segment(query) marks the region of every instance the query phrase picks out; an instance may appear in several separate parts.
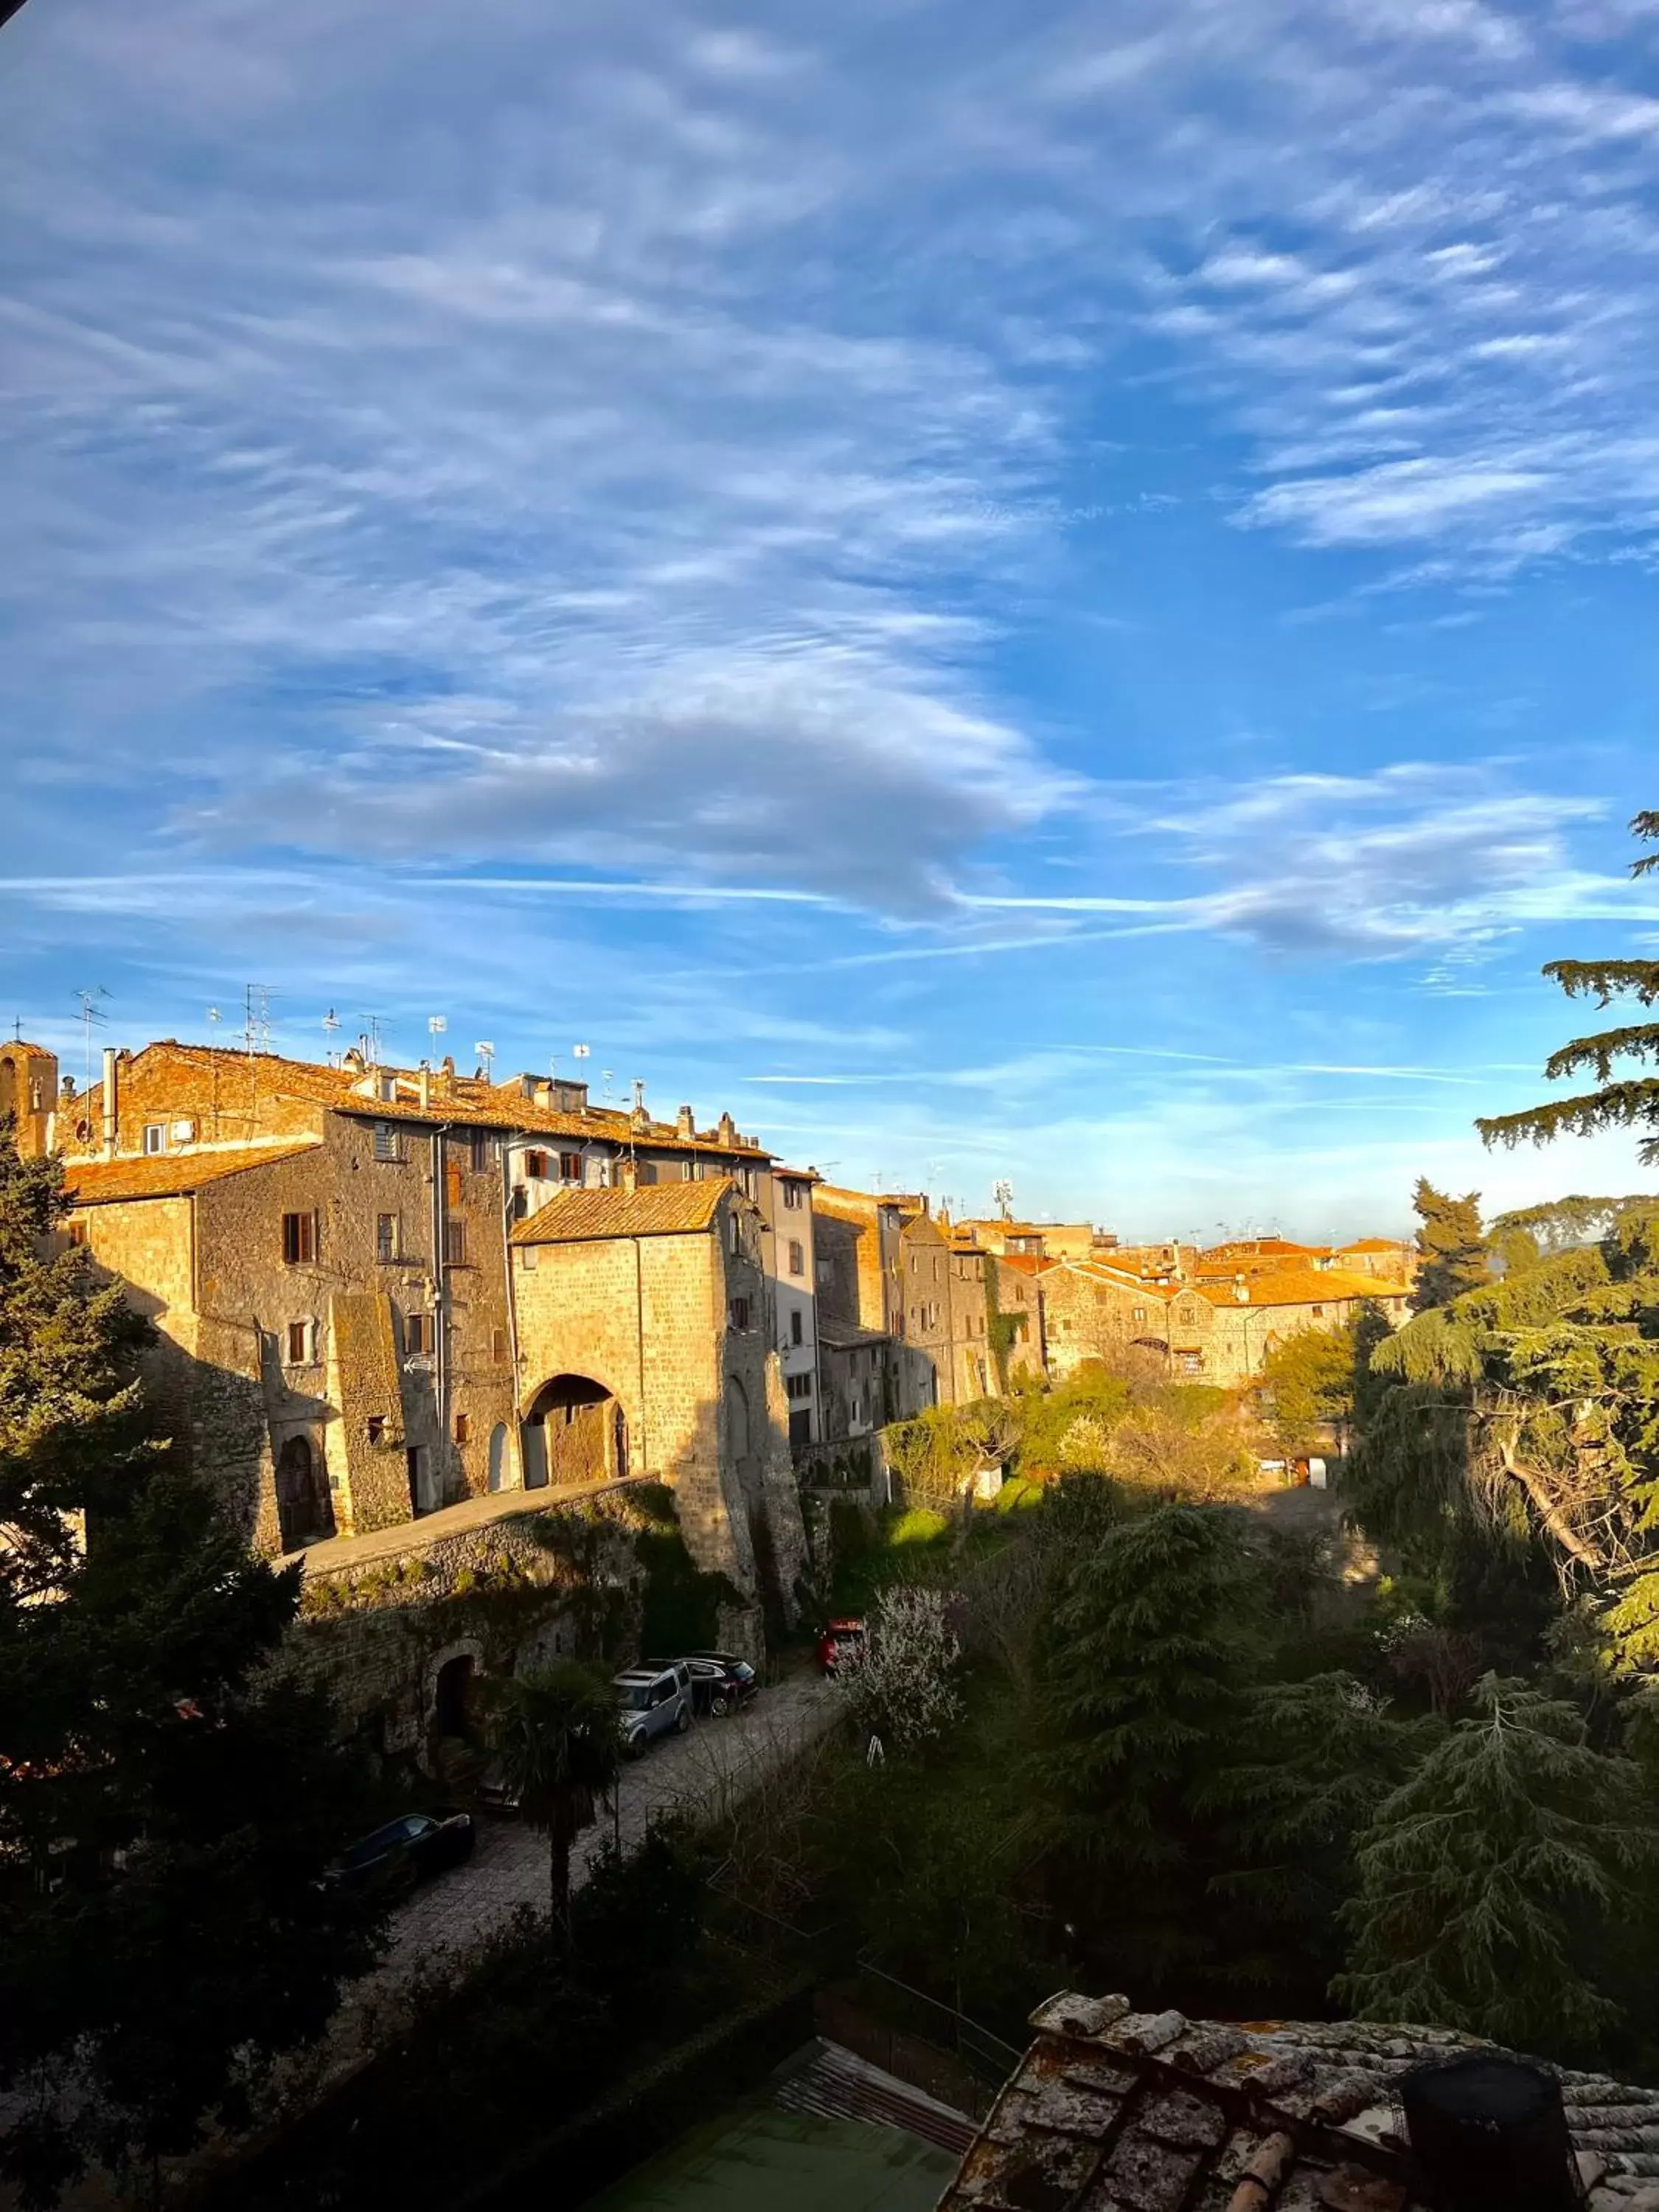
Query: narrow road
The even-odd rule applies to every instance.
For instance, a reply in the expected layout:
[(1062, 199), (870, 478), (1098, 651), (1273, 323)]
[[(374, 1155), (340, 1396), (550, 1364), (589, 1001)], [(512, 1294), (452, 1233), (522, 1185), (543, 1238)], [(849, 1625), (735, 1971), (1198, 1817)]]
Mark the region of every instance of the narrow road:
[[(390, 1951), (379, 1967), (349, 1993), (331, 2033), (325, 2081), (332, 2078), (395, 2031), (400, 1996), (435, 1978), (456, 1973), (524, 1907), (545, 1915), (550, 1900), (547, 1839), (513, 1815), (482, 1815), (473, 1859), (417, 1889), (396, 1912)], [(684, 1736), (665, 1738), (622, 1771), (616, 1824), (608, 1812), (577, 1842), (572, 1879), (578, 1887), (587, 1879), (589, 1856), (617, 1833), (626, 1850), (640, 1843), (652, 1819), (675, 1810), (709, 1819), (830, 1729), (844, 1708), (830, 1683), (805, 1668), (765, 1689), (741, 1716), (699, 1721)]]

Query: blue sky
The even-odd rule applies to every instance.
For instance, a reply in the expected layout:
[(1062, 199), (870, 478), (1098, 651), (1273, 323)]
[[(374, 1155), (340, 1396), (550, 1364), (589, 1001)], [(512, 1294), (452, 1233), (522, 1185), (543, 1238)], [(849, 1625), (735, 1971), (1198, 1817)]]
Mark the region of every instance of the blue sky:
[(1539, 1063), (1579, 1023), (1536, 974), (1542, 959), (1659, 943), (1659, 884), (1628, 881), (1626, 817), (1658, 799), (1652, 726), (1659, 647), (1659, 0), (1574, 0), (1522, 11), (1466, 0), (1115, 0), (1113, 6), (502, 0), (415, 10), (381, 0), (33, 0), (0, 36), (0, 461), (9, 556), (0, 576), (3, 987), (27, 1031), (77, 1055), (74, 991), (103, 987), (112, 1042), (237, 1027), (245, 982), (268, 984), (277, 1045), (314, 1055), (329, 1007), (412, 1060), (438, 1013), (459, 1057), (487, 1037), (501, 1066), (560, 1065), (718, 1112), (842, 1180), (924, 1186), (979, 1211), (1006, 1175), (1019, 1204), (1150, 1235), (1270, 1224), (1307, 1236), (1399, 1228), (1419, 1170), (1500, 1202), (1641, 1182), (1622, 1141), (1487, 1158), (1468, 1125), (1539, 1096)]

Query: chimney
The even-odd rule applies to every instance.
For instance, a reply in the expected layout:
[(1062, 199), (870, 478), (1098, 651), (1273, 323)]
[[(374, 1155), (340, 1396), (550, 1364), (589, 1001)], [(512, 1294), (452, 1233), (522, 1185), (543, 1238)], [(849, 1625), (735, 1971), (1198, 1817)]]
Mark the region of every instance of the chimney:
[(682, 1104), (678, 1112), (676, 1126), (678, 1137), (685, 1140), (692, 1140), (695, 1136), (695, 1123), (692, 1108), (688, 1104)]
[(438, 1090), (440, 1095), (446, 1096), (452, 1094), (456, 1072), (453, 1056), (447, 1054), (440, 1064)]
[(1583, 2201), (1558, 2075), (1540, 2064), (1490, 2051), (1477, 2051), (1413, 2068), (1395, 2085), (1416, 2182), (1412, 2191), (1443, 2212), (1581, 2212)]
[(118, 1055), (113, 1047), (103, 1049), (102, 1141), (103, 1155), (106, 1159), (115, 1157), (118, 1137)]
[(425, 1110), (430, 1108), (432, 1097), (432, 1081), (430, 1067), (422, 1062), (418, 1073), (418, 1097), (421, 1108)]
[(637, 1188), (637, 1165), (631, 1158), (622, 1158), (617, 1160), (615, 1170), (615, 1186), (630, 1193)]
[(719, 1142), (725, 1146), (735, 1146), (737, 1139), (737, 1130), (730, 1112), (722, 1112), (717, 1126), (716, 1134)]

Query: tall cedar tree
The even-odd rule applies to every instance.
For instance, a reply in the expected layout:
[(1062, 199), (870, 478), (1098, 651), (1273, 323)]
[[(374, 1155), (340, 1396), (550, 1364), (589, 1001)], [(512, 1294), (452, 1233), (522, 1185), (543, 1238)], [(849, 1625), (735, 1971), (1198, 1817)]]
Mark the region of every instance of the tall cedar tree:
[(1479, 1287), (1490, 1279), (1490, 1269), (1482, 1237), (1478, 1193), (1451, 1198), (1419, 1176), (1412, 1201), (1421, 1224), (1416, 1239), (1420, 1267), (1410, 1298), (1414, 1310), (1419, 1312), (1445, 1305), (1462, 1292)]
[(1169, 1504), (1108, 1528), (1091, 1551), (1075, 1556), (1047, 1621), (1038, 1654), (1039, 1742), (1033, 1782), (1048, 1811), (1048, 1877), (1060, 1917), (1075, 1930), (1084, 1966), (1148, 1984), (1207, 1966), (1213, 1948), (1201, 1913), (1205, 1885), (1218, 1866), (1208, 1796), (1235, 1740), (1258, 1657), (1266, 1584), (1241, 1540), (1237, 1513), (1224, 1508)]
[(362, 1908), (319, 1885), (321, 1867), (363, 1814), (358, 1765), (337, 1749), (326, 1700), (264, 1671), (295, 1613), (299, 1577), (255, 1559), (206, 1495), (147, 1439), (138, 1361), (147, 1334), (79, 1249), (59, 1249), (65, 1203), (56, 1164), (20, 1161), (9, 1130), (0, 1133), (0, 1519), (14, 1534), (0, 1559), (0, 2174), (17, 2184), (25, 2205), (45, 2205), (91, 2160), (148, 2171), (195, 2142), (204, 2118), (244, 2119), (251, 2080), (270, 2058), (316, 2034), (334, 2008), (339, 1981), (368, 1964), (376, 1944)]
[[(1487, 1145), (1544, 1144), (1563, 1134), (1587, 1134), (1607, 1129), (1659, 1129), (1659, 1076), (1614, 1077), (1615, 1064), (1623, 1061), (1650, 1066), (1659, 1061), (1659, 1023), (1644, 1020), (1574, 1040), (1552, 1055), (1543, 1073), (1552, 1081), (1589, 1070), (1596, 1079), (1595, 1089), (1505, 1115), (1480, 1119), (1476, 1125)], [(1571, 998), (1589, 997), (1604, 1010), (1616, 1000), (1632, 1000), (1644, 1011), (1659, 1003), (1659, 960), (1564, 960), (1548, 963), (1542, 971)], [(1643, 811), (1629, 825), (1638, 842), (1659, 845), (1659, 811)], [(1644, 1166), (1659, 1164), (1658, 1134), (1643, 1138), (1638, 1152)], [(1632, 873), (1638, 876), (1659, 870), (1659, 853), (1651, 853), (1632, 863)]]
[(1347, 1971), (1335, 1978), (1332, 1993), (1364, 2018), (1431, 2021), (1563, 2058), (1589, 2054), (1613, 2023), (1617, 2008), (1590, 1978), (1607, 1936), (1630, 1911), (1629, 1880), (1652, 1863), (1655, 1844), (1638, 1768), (1590, 1749), (1577, 1709), (1490, 1674), (1476, 1686), (1477, 1712), (1457, 1726), (1381, 1804), (1357, 1851), (1361, 1887), (1345, 1914), (1354, 1938)]

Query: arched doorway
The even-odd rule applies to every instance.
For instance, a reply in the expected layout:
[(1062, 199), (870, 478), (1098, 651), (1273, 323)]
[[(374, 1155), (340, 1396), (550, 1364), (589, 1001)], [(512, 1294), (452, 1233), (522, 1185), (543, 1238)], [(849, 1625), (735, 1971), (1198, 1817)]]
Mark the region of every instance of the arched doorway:
[(461, 1654), (449, 1659), (438, 1669), (434, 1694), (434, 1729), (439, 1738), (465, 1739), (473, 1733), (477, 1693), (477, 1664), (473, 1655)]
[(497, 1423), (493, 1429), (489, 1438), (488, 1458), (488, 1488), (492, 1492), (498, 1492), (509, 1487), (509, 1470), (507, 1463), (507, 1432), (505, 1424)]
[(332, 1514), (327, 1487), (307, 1436), (291, 1436), (281, 1447), (276, 1467), (276, 1489), (283, 1550), (291, 1551), (331, 1536), (334, 1533)]
[(627, 1470), (626, 1428), (621, 1407), (604, 1385), (588, 1376), (568, 1374), (554, 1377), (538, 1392), (526, 1413), (521, 1434), (525, 1488), (563, 1487), (618, 1478)]

